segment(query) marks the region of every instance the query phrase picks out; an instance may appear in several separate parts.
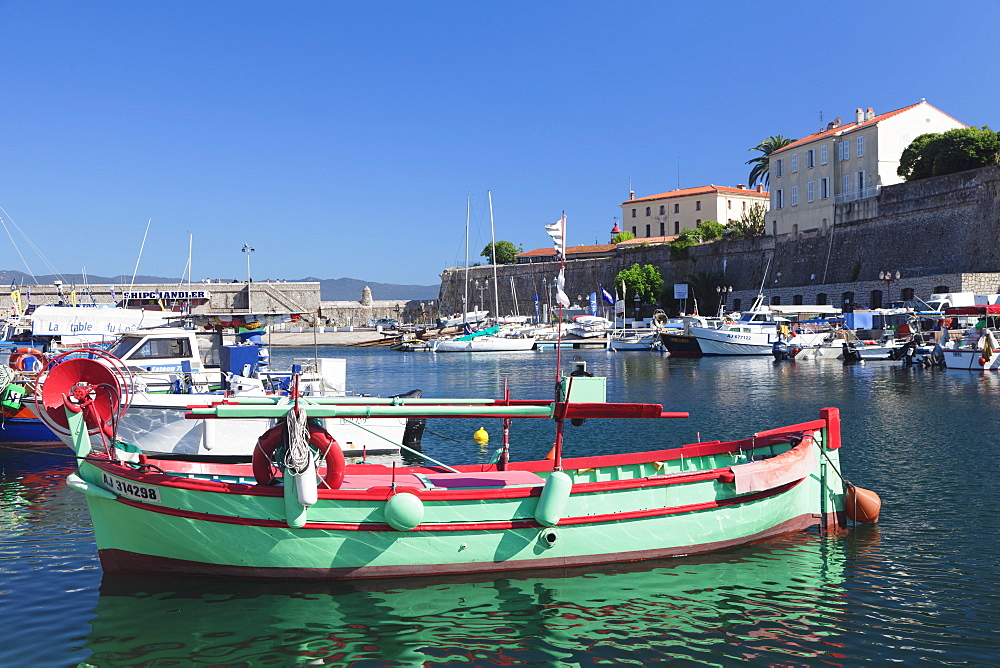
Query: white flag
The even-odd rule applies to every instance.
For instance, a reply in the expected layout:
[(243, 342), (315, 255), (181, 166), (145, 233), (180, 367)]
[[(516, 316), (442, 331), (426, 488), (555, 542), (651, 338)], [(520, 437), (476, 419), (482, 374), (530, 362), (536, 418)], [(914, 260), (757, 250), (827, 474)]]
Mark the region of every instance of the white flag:
[(566, 218), (564, 213), (558, 222), (545, 225), (545, 229), (553, 240), (558, 260), (562, 260), (565, 256), (565, 230)]
[(570, 306), (570, 300), (564, 291), (565, 282), (564, 273), (564, 269), (560, 267), (560, 271), (557, 277), (556, 286), (556, 302), (567, 308)]

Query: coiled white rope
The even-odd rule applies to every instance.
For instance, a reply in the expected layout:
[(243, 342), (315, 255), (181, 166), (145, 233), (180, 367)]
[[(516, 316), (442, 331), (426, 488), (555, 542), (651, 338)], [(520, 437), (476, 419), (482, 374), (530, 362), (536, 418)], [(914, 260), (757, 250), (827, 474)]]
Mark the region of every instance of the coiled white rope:
[(309, 466), (312, 456), (309, 443), (310, 437), (306, 412), (302, 405), (289, 411), (286, 420), (285, 433), (287, 437), (287, 445), (284, 460), (285, 473), (295, 476), (303, 474)]

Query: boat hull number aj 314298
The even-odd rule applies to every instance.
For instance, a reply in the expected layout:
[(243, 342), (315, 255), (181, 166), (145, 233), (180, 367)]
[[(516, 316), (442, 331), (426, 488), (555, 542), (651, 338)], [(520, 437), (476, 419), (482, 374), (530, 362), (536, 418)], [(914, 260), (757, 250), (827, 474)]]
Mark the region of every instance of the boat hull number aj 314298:
[(103, 472), (102, 480), (104, 487), (117, 494), (134, 500), (155, 503), (161, 502), (157, 488), (152, 486), (139, 484), (117, 478)]

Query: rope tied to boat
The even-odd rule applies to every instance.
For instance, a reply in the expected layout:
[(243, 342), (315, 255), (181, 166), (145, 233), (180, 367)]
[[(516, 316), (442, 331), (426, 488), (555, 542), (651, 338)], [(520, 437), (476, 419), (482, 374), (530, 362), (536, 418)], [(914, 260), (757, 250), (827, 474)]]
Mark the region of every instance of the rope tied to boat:
[(308, 418), (304, 406), (298, 405), (288, 412), (285, 427), (287, 446), (285, 450), (284, 465), (286, 473), (293, 475), (302, 475), (307, 469), (312, 457), (310, 446), (310, 434), (308, 428)]

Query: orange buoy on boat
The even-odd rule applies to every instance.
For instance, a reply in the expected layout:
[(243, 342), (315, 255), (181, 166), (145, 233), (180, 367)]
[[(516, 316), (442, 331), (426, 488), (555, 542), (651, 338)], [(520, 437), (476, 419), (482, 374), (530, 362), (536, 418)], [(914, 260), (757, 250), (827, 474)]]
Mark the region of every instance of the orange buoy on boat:
[(875, 492), (848, 484), (846, 491), (845, 505), (848, 518), (856, 522), (867, 523), (872, 523), (878, 520), (881, 504), (881, 499)]

